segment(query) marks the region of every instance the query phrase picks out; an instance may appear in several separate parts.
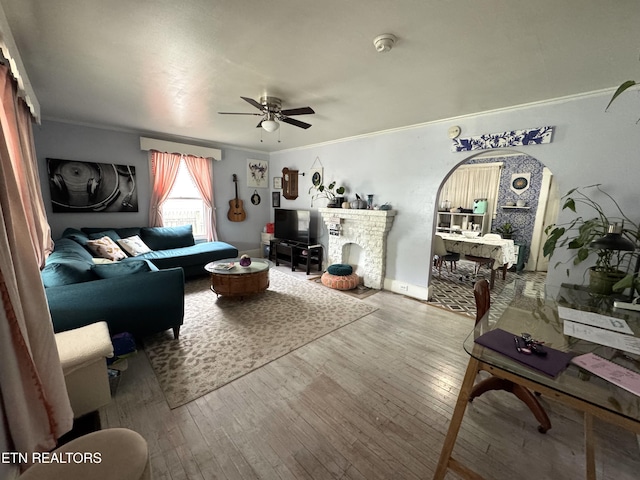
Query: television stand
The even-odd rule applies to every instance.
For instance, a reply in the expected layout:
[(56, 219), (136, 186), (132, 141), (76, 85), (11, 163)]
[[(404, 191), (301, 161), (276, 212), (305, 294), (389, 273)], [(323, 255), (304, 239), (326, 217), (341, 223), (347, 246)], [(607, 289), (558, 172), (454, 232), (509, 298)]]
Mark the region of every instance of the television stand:
[(306, 266), (306, 274), (309, 275), (311, 271), (311, 267), (316, 264), (318, 272), (322, 272), (323, 248), (321, 244), (307, 245), (292, 241), (276, 239), (270, 239), (269, 260), (273, 261), (277, 267), (283, 261), (291, 264), (291, 270), (295, 271), (299, 264)]

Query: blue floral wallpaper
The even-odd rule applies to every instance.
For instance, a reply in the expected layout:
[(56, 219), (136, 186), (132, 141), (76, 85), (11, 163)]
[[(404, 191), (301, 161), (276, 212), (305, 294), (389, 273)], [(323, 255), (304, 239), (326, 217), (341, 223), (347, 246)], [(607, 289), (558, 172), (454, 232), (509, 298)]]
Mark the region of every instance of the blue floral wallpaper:
[[(532, 240), (534, 223), (540, 195), (544, 165), (534, 158), (528, 155), (511, 155), (507, 156), (486, 157), (468, 160), (467, 164), (472, 164), (496, 162), (503, 162), (504, 166), (501, 175), (496, 214), (492, 222), (492, 231), (508, 222), (513, 225), (515, 232), (513, 238), (516, 243), (524, 244), (527, 248), (526, 253), (527, 257)], [(519, 195), (510, 188), (513, 174), (531, 173), (529, 188)], [(503, 209), (507, 202), (515, 202), (523, 199), (529, 209)]]

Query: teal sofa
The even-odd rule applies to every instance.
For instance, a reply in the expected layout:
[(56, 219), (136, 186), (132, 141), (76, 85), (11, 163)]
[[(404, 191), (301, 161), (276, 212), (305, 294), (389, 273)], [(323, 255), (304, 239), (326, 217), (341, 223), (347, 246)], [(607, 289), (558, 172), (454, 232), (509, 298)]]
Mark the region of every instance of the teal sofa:
[(191, 278), (208, 274), (203, 267), (208, 263), (221, 259), (238, 257), (238, 249), (225, 242), (218, 241), (208, 242), (196, 242), (193, 236), (191, 224), (177, 227), (147, 227), (107, 228), (82, 228), (80, 232), (69, 228), (63, 232), (63, 237), (69, 237), (81, 243), (84, 241), (80, 235), (90, 238), (97, 238), (105, 234), (116, 240), (138, 235), (141, 239), (152, 251), (135, 257), (137, 259), (147, 259), (160, 269), (182, 267), (186, 278)]
[[(53, 253), (47, 258), (45, 266), (41, 273), (55, 332), (65, 331), (100, 321), (106, 321), (111, 335), (127, 331), (137, 337), (142, 337), (169, 329), (173, 330), (174, 338), (178, 338), (184, 315), (184, 287), (185, 277), (206, 274), (203, 265), (217, 259), (237, 257), (238, 251), (232, 246), (223, 242), (211, 242), (195, 243), (189, 227), (178, 227), (107, 229), (66, 229), (61, 239), (56, 240)], [(93, 253), (86, 247), (90, 238), (100, 238), (105, 235), (111, 238), (126, 238), (138, 234), (150, 248), (158, 249), (141, 255), (126, 258), (113, 263), (95, 264)]]

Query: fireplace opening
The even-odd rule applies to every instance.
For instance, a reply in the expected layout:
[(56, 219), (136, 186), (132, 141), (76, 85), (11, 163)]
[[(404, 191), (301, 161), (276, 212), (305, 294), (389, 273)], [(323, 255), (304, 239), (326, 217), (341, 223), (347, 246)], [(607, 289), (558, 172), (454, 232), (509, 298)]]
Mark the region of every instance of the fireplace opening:
[(342, 263), (350, 265), (353, 269), (353, 273), (356, 273), (361, 280), (365, 276), (365, 265), (364, 252), (361, 246), (355, 243), (345, 243), (342, 248)]

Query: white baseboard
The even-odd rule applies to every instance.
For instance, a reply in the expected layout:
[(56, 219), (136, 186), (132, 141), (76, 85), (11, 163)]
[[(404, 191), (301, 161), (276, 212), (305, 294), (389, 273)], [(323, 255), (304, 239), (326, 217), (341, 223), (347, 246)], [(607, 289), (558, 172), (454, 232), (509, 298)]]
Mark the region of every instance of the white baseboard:
[(385, 278), (384, 283), (384, 289), (389, 291), (421, 300), (427, 300), (429, 297), (429, 292), (428, 288), (394, 280)]

